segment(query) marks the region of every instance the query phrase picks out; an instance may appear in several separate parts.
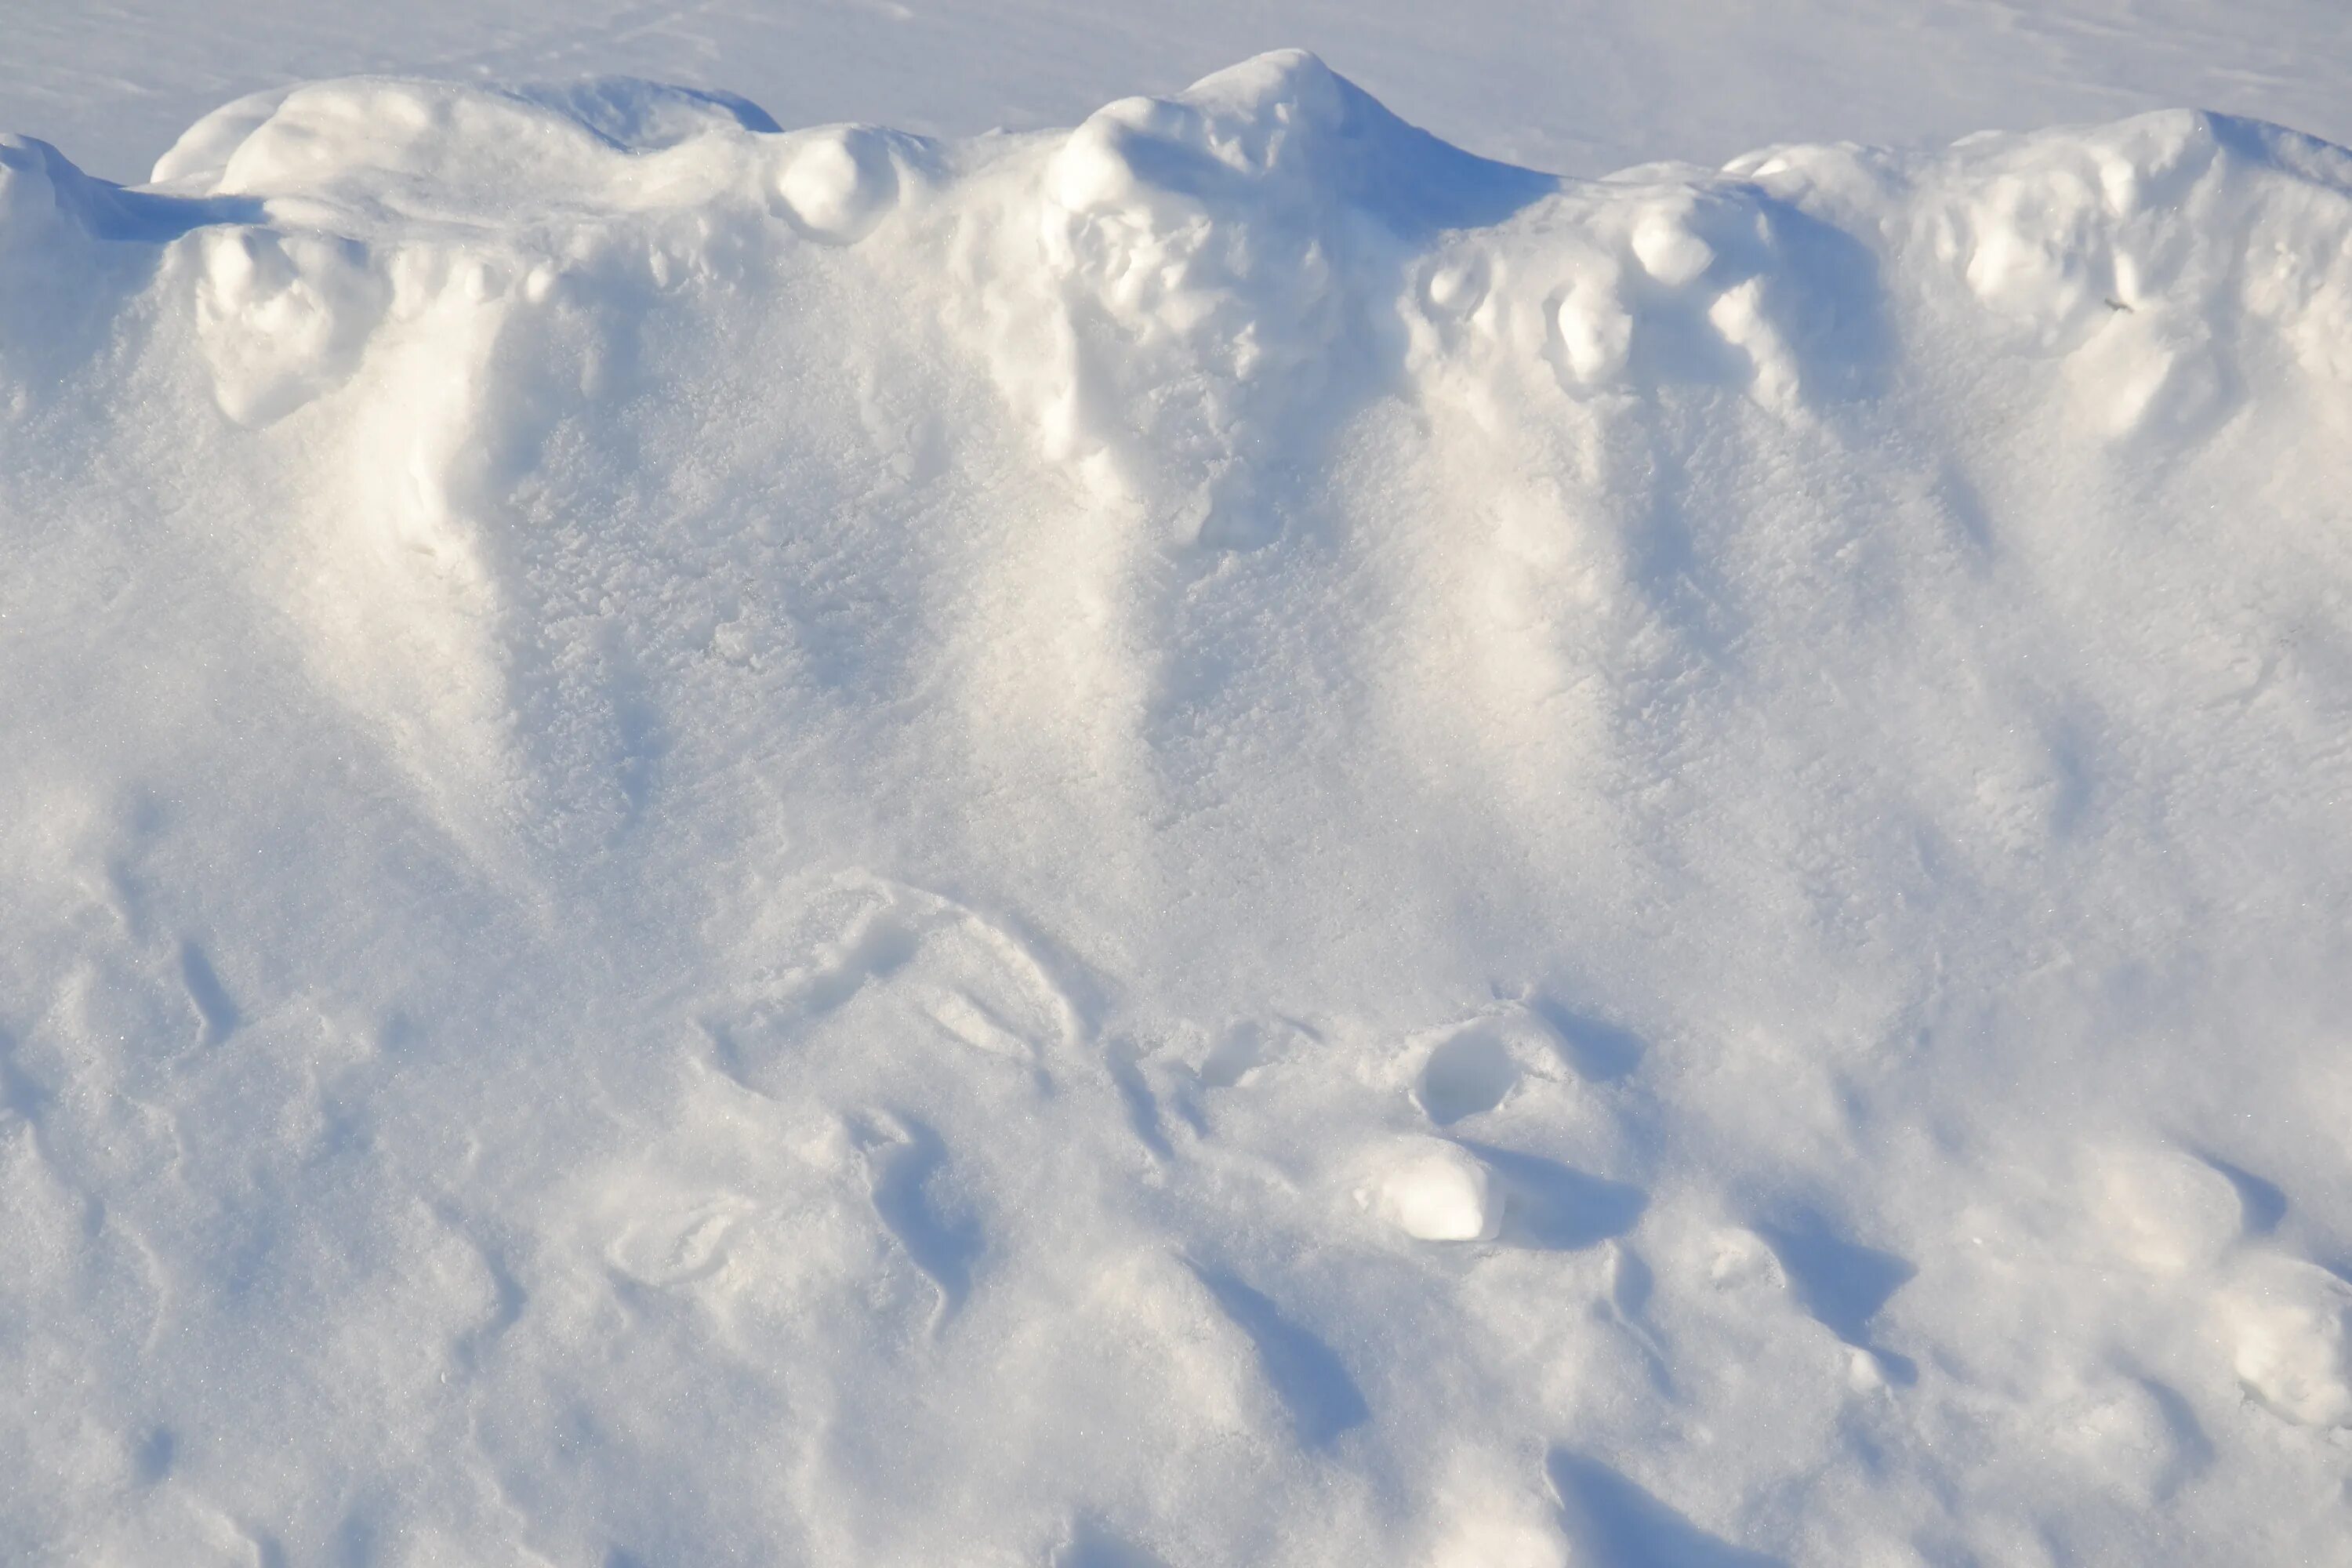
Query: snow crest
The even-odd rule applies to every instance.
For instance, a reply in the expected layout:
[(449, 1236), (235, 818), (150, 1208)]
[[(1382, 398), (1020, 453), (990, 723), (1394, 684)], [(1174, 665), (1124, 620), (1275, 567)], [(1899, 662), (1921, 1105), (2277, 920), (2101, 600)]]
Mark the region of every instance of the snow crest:
[(787, 132), (742, 100), (619, 79), (511, 89), (372, 79), (309, 84), (235, 102), (194, 126), (138, 189), (92, 180), (43, 142), (0, 137), (0, 1352), (20, 1393), (0, 1425), (0, 1556), (35, 1561), (1643, 1564), (2326, 1559), (2341, 1551), (2352, 1407), (2346, 792), (2352, 789), (2352, 154), (2273, 127), (2186, 112), (1908, 153), (1812, 145), (1577, 183), (1486, 162), (1408, 126), (1310, 56), (1279, 53), (1055, 132), (938, 142), (863, 124)]

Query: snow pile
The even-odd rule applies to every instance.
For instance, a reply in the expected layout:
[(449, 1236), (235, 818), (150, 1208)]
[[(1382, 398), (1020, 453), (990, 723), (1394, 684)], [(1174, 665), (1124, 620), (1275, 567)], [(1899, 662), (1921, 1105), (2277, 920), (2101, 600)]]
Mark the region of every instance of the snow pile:
[(509, 91), (364, 79), (237, 102), (194, 126), (137, 191), (94, 182), (40, 142), (0, 139), (0, 1346), (19, 1392), (0, 1424), (0, 1557), (170, 1563), (1904, 1563), (2339, 1560), (2352, 1531), (2352, 1058), (2346, 1055), (2352, 636), (2352, 154), (2265, 126), (2184, 113), (1906, 156), (1815, 146), (1574, 184), (1477, 160), (1407, 126), (1307, 56), (1274, 55), (1056, 133), (939, 143), (862, 125), (784, 132), (742, 101), (621, 80)]

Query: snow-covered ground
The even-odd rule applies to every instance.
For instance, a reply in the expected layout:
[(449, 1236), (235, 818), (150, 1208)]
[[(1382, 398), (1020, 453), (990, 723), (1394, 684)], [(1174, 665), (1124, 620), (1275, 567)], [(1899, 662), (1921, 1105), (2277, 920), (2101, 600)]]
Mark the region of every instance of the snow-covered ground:
[(1587, 176), (1669, 157), (1714, 164), (1780, 140), (1939, 145), (1980, 129), (2031, 130), (2188, 105), (2273, 120), (2340, 142), (2352, 142), (2352, 14), (2342, 0), (0, 0), (0, 127), (52, 141), (94, 174), (134, 181), (194, 118), (242, 94), (299, 80), (371, 71), (499, 82), (621, 73), (748, 96), (786, 126), (866, 121), (940, 136), (1069, 126), (1124, 93), (1174, 93), (1197, 78), (1266, 49), (1307, 47), (1404, 117), (1473, 152)]
[[(1014, 120), (1023, 39), (1071, 14), (1006, 5), (861, 109), (755, 15), (714, 7), (546, 37), (425, 5), (386, 56), (477, 28), (441, 64), (510, 85), (374, 78), (276, 87), (198, 121), (136, 189), (105, 184), (44, 142), (0, 138), (0, 1561), (148, 1563), (1435, 1564), (1442, 1568), (2352, 1563), (2352, 153), (2256, 121), (2181, 110), (1897, 153), (1817, 142), (1578, 182), (1485, 160), (1412, 127), (1310, 56), (1273, 53), (1057, 130), (941, 138), (804, 119)], [(1750, 121), (1917, 139), (1974, 100), (1901, 102), (1858, 43), (1811, 68), (1857, 87), (1799, 106), (1800, 38), (1684, 122), (1510, 86), (1579, 47), (1558, 28), (1425, 49), (1375, 11), (1347, 24), (1482, 152), (1685, 153)], [(225, 64), (45, 12), (7, 69), (91, 121)], [(2117, 48), (2194, 71), (2294, 67), (2326, 19), (2316, 8), (2126, 35)], [(1042, 119), (1101, 60), (1154, 53), (1137, 86), (1245, 24), (1210, 14), (1172, 50), (1167, 16), (1072, 24)], [(801, 73), (784, 105), (565, 73), (614, 64), (747, 90)], [(336, 35), (258, 7), (249, 31), (323, 72)], [(2046, 13), (1981, 33), (1976, 67), (2056, 23)], [(99, 168), (145, 162), (126, 110)], [(751, 41), (685, 64), (676, 39)]]

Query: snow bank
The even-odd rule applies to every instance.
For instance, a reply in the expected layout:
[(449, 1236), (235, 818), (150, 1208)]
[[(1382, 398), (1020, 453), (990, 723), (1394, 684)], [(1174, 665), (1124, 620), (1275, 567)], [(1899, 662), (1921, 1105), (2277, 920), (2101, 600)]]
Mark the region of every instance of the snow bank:
[(1900, 1563), (2332, 1560), (2352, 1524), (2352, 1076), (2345, 1051), (2352, 674), (2352, 154), (2269, 127), (2183, 112), (1908, 155), (1813, 146), (1570, 184), (1458, 153), (1295, 53), (1105, 109), (1071, 132), (939, 143), (862, 125), (784, 132), (740, 100), (615, 80), (541, 91), (352, 79), (247, 99), (200, 121), (136, 191), (92, 181), (41, 142), (0, 138), (0, 1346), (19, 1393), (0, 1422), (0, 1557), (192, 1563)]

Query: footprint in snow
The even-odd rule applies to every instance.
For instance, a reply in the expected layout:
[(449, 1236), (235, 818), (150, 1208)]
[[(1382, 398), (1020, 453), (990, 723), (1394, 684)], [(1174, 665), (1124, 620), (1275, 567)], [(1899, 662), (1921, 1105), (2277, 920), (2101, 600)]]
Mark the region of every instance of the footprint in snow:
[(1223, 1314), (1251, 1342), (1261, 1374), (1287, 1414), (1299, 1440), (1310, 1448), (1321, 1448), (1368, 1419), (1370, 1413), (1359, 1385), (1331, 1347), (1267, 1297), (1231, 1272), (1188, 1262), (1189, 1268)]
[(1855, 1363), (1857, 1379), (1874, 1378), (1906, 1384), (1916, 1381), (1916, 1368), (1910, 1361), (1871, 1342), (1871, 1321), (1895, 1292), (1917, 1274), (1916, 1267), (1898, 1256), (1855, 1243), (1839, 1235), (1819, 1213), (1803, 1208), (1781, 1223), (1759, 1223), (1751, 1228), (1776, 1258), (1791, 1295), (1803, 1310), (1861, 1354)]
[(1316, 1032), (1291, 1020), (1279, 1018), (1270, 1021), (1239, 1020), (1227, 1026), (1193, 1070), (1202, 1089), (1223, 1089), (1244, 1086), (1263, 1069), (1286, 1056), (1299, 1039), (1316, 1040)]
[(2230, 1347), (2231, 1369), (2250, 1401), (2283, 1421), (2325, 1432), (2352, 1429), (2352, 1284), (2331, 1270), (2293, 1257), (2257, 1255), (2242, 1259), (2233, 1269), (2234, 1279), (2216, 1304), (2224, 1342)]
[(1244, 1018), (1232, 1023), (1213, 1040), (1205, 1053), (1189, 1066), (1192, 1081), (1171, 1098), (1169, 1110), (1203, 1137), (1210, 1133), (1210, 1116), (1220, 1096), (1235, 1089), (1247, 1089), (1304, 1045), (1323, 1043), (1321, 1035), (1309, 1025), (1280, 1016), (1264, 1020)]
[(1049, 1560), (1049, 1568), (1166, 1568), (1160, 1558), (1115, 1534), (1093, 1519), (1081, 1515), (1071, 1520), (1064, 1539), (1055, 1549)]
[(2277, 1185), (2217, 1155), (2200, 1152), (2196, 1157), (2230, 1184), (2240, 1204), (2242, 1234), (2249, 1237), (2264, 1237), (2275, 1232), (2286, 1216), (2290, 1205), (2284, 1194)]
[(718, 1068), (754, 1092), (780, 1096), (800, 1079), (794, 1063), (856, 1055), (872, 1038), (922, 1040), (1020, 1067), (1048, 1087), (1047, 1062), (1070, 1052), (1088, 1033), (1077, 1003), (1028, 943), (1006, 927), (950, 899), (862, 875), (846, 882), (827, 921), (837, 934), (814, 945), (745, 1005), (715, 1012), (700, 1020)]
[(1538, 995), (1494, 1005), (1470, 1018), (1423, 1037), (1415, 1045), (1421, 1058), (1412, 1074), (1412, 1093), (1416, 1104), (1433, 1124), (1442, 1128), (1499, 1108), (1529, 1079), (1559, 1081), (1564, 1074), (1589, 1084), (1603, 1084), (1624, 1079), (1638, 1067), (1646, 1047), (1633, 1033)]
[(1501, 1030), (1489, 1020), (1478, 1020), (1446, 1036), (1431, 1049), (1417, 1076), (1413, 1093), (1416, 1102), (1433, 1123), (1442, 1127), (1497, 1108), (1520, 1083), (1522, 1073)]
[(240, 1014), (206, 955), (195, 942), (184, 940), (179, 953), (181, 980), (191, 1009), (198, 1022), (198, 1043), (208, 1046), (224, 1043), (240, 1024)]
[(638, 1283), (661, 1289), (675, 1289), (712, 1277), (727, 1266), (731, 1237), (751, 1207), (748, 1201), (731, 1194), (718, 1194), (631, 1222), (606, 1249), (606, 1262), (614, 1271)]
[(1612, 1082), (1625, 1078), (1637, 1069), (1648, 1049), (1641, 1036), (1595, 1016), (1577, 1011), (1540, 993), (1526, 999), (1527, 1009), (1550, 1029), (1559, 1056), (1579, 1078), (1592, 1083)]
[(869, 1120), (852, 1120), (848, 1130), (865, 1162), (873, 1212), (915, 1268), (929, 1281), (938, 1295), (931, 1327), (936, 1332), (959, 1309), (970, 1292), (972, 1269), (984, 1247), (977, 1225), (952, 1212), (946, 1203), (948, 1156), (943, 1142), (930, 1128), (908, 1115), (884, 1113)]
[(1597, 1568), (1785, 1568), (1778, 1560), (1738, 1546), (1712, 1534), (1617, 1470), (1596, 1459), (1564, 1449), (1552, 1450), (1546, 1468), (1560, 1510), (1562, 1526), (1577, 1549), (1575, 1563)]

